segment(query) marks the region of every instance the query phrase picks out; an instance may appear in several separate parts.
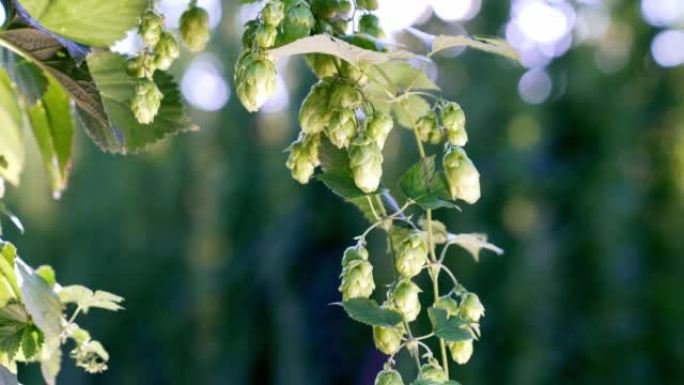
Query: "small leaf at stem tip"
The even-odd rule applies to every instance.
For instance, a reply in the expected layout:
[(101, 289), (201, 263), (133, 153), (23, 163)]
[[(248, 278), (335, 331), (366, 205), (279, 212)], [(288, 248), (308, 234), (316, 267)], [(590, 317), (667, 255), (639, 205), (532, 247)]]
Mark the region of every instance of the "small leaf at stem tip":
[(456, 244), (463, 248), (469, 253), (470, 253), (476, 262), (479, 262), (481, 249), (485, 249), (489, 250), (499, 255), (503, 255), (504, 250), (488, 242), (487, 241), (487, 235), (479, 233), (470, 233), (466, 234), (448, 234), (447, 239), (449, 243)]
[(364, 324), (371, 326), (394, 327), (398, 324), (402, 322), (402, 316), (397, 312), (387, 309), (382, 308), (373, 300), (362, 298), (356, 298), (343, 302), (343, 306), (348, 315), (353, 319)]
[(459, 209), (457, 205), (451, 201), (446, 182), (443, 172), (436, 170), (435, 157), (431, 156), (422, 160), (415, 164), (401, 176), (399, 183), (400, 190), (408, 198), (413, 200), (424, 209), (453, 208)]
[(457, 317), (449, 317), (447, 310), (439, 308), (432, 307), (428, 309), (429, 317), (433, 326), (433, 331), (436, 336), (447, 341), (463, 341), (475, 338), (474, 337), (469, 328), (467, 322)]

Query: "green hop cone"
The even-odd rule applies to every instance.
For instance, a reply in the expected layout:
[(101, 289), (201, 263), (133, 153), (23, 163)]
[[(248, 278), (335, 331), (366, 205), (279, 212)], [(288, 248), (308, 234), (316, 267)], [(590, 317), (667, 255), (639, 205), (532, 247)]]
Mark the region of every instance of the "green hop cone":
[(412, 232), (403, 240), (399, 246), (399, 251), (395, 261), (395, 267), (400, 276), (407, 278), (411, 278), (419, 274), (426, 262), (428, 257), (428, 248), (427, 244), (419, 232)]
[(380, 26), (379, 18), (372, 14), (365, 14), (360, 17), (359, 23), (359, 31), (374, 37), (378, 39), (384, 39), (385, 37), (384, 32)]
[(307, 54), (305, 57), (307, 63), (317, 77), (321, 79), (328, 77), (335, 76), (337, 73), (337, 68), (336, 61), (335, 57), (330, 55), (324, 54)]
[(311, 11), (310, 7), (306, 1), (300, 0), (293, 6), (288, 9), (282, 25), (283, 37), (284, 43), (288, 43), (304, 37), (309, 36), (315, 24), (315, 20)]
[(131, 109), (137, 121), (142, 124), (149, 124), (153, 122), (160, 108), (163, 95), (158, 88), (155, 82), (149, 79), (143, 78), (145, 79), (139, 79), (135, 87), (135, 94), (131, 101)]
[(317, 19), (323, 20), (330, 19), (334, 17), (337, 11), (337, 0), (311, 0), (311, 12), (315, 15)]
[(251, 20), (244, 24), (243, 30), (244, 30), (242, 35), (241, 40), (243, 47), (248, 48), (252, 48), (256, 40), (256, 32), (260, 25), (260, 22), (257, 20)]
[(266, 24), (273, 27), (277, 27), (283, 20), (285, 16), (285, 6), (283, 2), (278, 0), (269, 1), (263, 9), (261, 13), (263, 19)]
[(386, 369), (380, 372), (379, 372), (375, 380), (374, 385), (404, 385), (401, 375), (397, 370)]
[(453, 317), (459, 315), (459, 305), (457, 301), (452, 298), (446, 297), (440, 297), (435, 303), (434, 307), (446, 310), (448, 317)]
[(159, 41), (164, 27), (164, 22), (162, 16), (152, 10), (147, 10), (141, 17), (138, 31), (145, 45), (153, 48)]
[(359, 9), (372, 11), (378, 9), (379, 3), (378, 5), (378, 0), (357, 0), (357, 5)]
[(461, 365), (466, 364), (470, 359), (474, 351), (473, 340), (469, 338), (469, 340), (462, 341), (448, 342), (448, 347), (450, 351), (452, 359), (457, 363)]
[(149, 78), (153, 75), (156, 68), (154, 56), (145, 52), (139, 53), (139, 55), (129, 58), (126, 63), (126, 71), (129, 76), (137, 78)]
[(418, 133), (418, 135), (423, 142), (431, 142), (432, 137), (435, 131), (438, 130), (437, 118), (434, 112), (430, 111), (430, 112), (420, 117), (415, 123), (415, 127)]
[(313, 134), (321, 132), (328, 126), (332, 114), (328, 107), (331, 88), (331, 83), (327, 81), (323, 80), (314, 85), (302, 104), (299, 114), (299, 119), (301, 128), (304, 133)]
[(367, 298), (371, 296), (375, 288), (375, 285), (372, 272), (373, 272), (373, 268), (369, 261), (362, 260), (350, 262), (343, 270), (341, 275), (342, 281), (339, 290), (342, 293), (343, 301), (355, 298)]
[(366, 193), (371, 193), (377, 190), (382, 176), (382, 167), (383, 157), (380, 149), (375, 142), (371, 138), (364, 136), (358, 136), (351, 144), (349, 150), (350, 167), (352, 171), (354, 181), (357, 187)]
[(343, 110), (338, 110), (332, 114), (327, 130), (328, 137), (331, 143), (338, 148), (348, 148), (352, 139), (356, 132), (357, 124), (356, 116), (354, 110), (342, 109)]
[(354, 245), (356, 246), (351, 246), (347, 248), (344, 252), (342, 262), (342, 266), (343, 268), (347, 266), (354, 261), (364, 260), (368, 261), (369, 255), (367, 249), (361, 245)]
[(422, 290), (414, 283), (408, 279), (401, 279), (392, 292), (391, 297), (393, 303), (397, 310), (402, 314), (405, 321), (410, 322), (414, 321), (418, 316), (421, 310), (421, 306), (419, 298), (419, 294)]
[(342, 60), (340, 64), (340, 73), (342, 77), (354, 83), (359, 85), (363, 85), (367, 83), (367, 77), (364, 73), (362, 68), (356, 66), (346, 61)]
[(154, 50), (154, 62), (157, 69), (164, 70), (168, 70), (175, 59), (177, 59), (180, 54), (180, 48), (178, 42), (171, 32), (163, 32), (159, 41)]
[(440, 384), (445, 382), (449, 380), (449, 379), (445, 371), (436, 363), (432, 363), (430, 364), (426, 364), (421, 367), (420, 372), (420, 377), (425, 380), (432, 381), (436, 382)]
[(461, 302), (460, 309), (460, 314), (462, 318), (468, 321), (473, 322), (478, 322), (485, 313), (485, 309), (481, 302), (476, 294), (472, 293), (467, 293)]
[(305, 185), (309, 181), (320, 162), (318, 149), (320, 142), (320, 137), (317, 135), (304, 135), (291, 145), (288, 159), (286, 163), (287, 168), (291, 170), (292, 177), (300, 183)]
[(361, 93), (350, 84), (343, 83), (335, 86), (331, 94), (330, 99), (330, 106), (337, 108), (353, 109), (358, 107), (362, 104), (363, 100)]
[(404, 331), (402, 326), (392, 327), (373, 326), (373, 336), (375, 345), (378, 350), (387, 355), (395, 354), (400, 348), (402, 343), (402, 338)]
[(453, 200), (460, 199), (470, 204), (477, 202), (481, 195), (480, 189), (479, 174), (477, 170), (463, 149), (459, 147), (449, 149), (443, 159), (443, 164), (451, 196)]
[(248, 111), (253, 112), (258, 111), (261, 106), (271, 97), (275, 90), (277, 73), (274, 62), (268, 57), (264, 55), (254, 54), (250, 53), (241, 57), (236, 64), (235, 78), (236, 92), (243, 105)]
[(257, 45), (262, 48), (270, 48), (275, 44), (278, 32), (274, 26), (264, 24), (258, 27), (255, 32), (255, 40)]
[(199, 52), (204, 50), (210, 38), (209, 25), (209, 13), (204, 9), (195, 5), (190, 5), (188, 9), (181, 15), (179, 28), (183, 42), (190, 51), (195, 52)]
[(447, 137), (448, 142), (453, 145), (462, 147), (466, 145), (468, 138), (467, 133), (465, 129), (466, 119), (465, 115), (461, 107), (456, 103), (451, 102), (447, 104), (441, 111), (441, 118)]
[(381, 111), (376, 110), (373, 115), (368, 118), (366, 122), (367, 131), (367, 135), (374, 140), (380, 149), (384, 147), (387, 138), (393, 127), (393, 120), (389, 115)]

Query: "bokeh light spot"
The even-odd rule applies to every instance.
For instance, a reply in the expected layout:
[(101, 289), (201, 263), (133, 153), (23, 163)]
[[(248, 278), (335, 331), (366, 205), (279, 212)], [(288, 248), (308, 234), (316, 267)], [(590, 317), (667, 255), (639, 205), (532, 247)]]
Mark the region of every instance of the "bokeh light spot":
[(547, 100), (550, 95), (552, 88), (552, 81), (549, 75), (543, 69), (531, 69), (524, 74), (521, 78), (518, 85), (519, 94), (524, 101), (530, 104), (540, 104)]
[(684, 63), (684, 32), (676, 30), (667, 30), (657, 34), (651, 45), (651, 52), (654, 59), (661, 67), (672, 67), (680, 65)]
[(230, 97), (230, 90), (226, 81), (223, 75), (223, 71), (217, 59), (212, 56), (206, 55), (201, 55), (194, 60), (183, 76), (181, 84), (181, 89), (185, 98), (193, 107), (207, 111), (215, 111), (221, 109), (228, 101)]
[(479, 12), (481, 8), (481, 0), (460, 0), (456, 1), (452, 0), (431, 0), (430, 3), (435, 14), (441, 19), (447, 21), (466, 21), (475, 17)]

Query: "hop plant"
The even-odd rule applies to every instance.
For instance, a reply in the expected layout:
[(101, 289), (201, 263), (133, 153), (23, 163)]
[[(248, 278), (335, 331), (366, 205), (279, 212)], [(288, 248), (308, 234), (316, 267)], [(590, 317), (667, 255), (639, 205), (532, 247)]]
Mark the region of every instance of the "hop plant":
[(343, 301), (355, 298), (368, 298), (373, 292), (375, 288), (375, 284), (373, 278), (373, 268), (369, 261), (364, 260), (352, 261), (345, 267), (344, 267), (341, 275), (342, 281), (339, 290), (342, 293)]
[(404, 331), (402, 327), (391, 327), (373, 326), (373, 336), (375, 345), (378, 350), (387, 355), (393, 355), (400, 349), (402, 342), (402, 338)]
[(143, 42), (146, 46), (154, 47), (160, 40), (164, 26), (164, 21), (161, 15), (153, 10), (147, 10), (141, 17), (138, 30), (139, 34), (142, 38)]
[(466, 145), (468, 138), (466, 130), (465, 131), (466, 118), (464, 113), (460, 106), (457, 103), (449, 102), (442, 110), (440, 115), (446, 134), (448, 142), (453, 145), (462, 147)]
[(405, 385), (400, 374), (398, 371), (390, 369), (386, 369), (380, 372), (379, 372), (375, 380), (374, 385)]
[(387, 138), (393, 127), (393, 121), (391, 117), (382, 111), (375, 111), (372, 116), (369, 117), (366, 122), (366, 127), (367, 135), (374, 140), (380, 149), (384, 148)]
[(480, 318), (484, 316), (485, 310), (477, 295), (473, 293), (467, 293), (463, 298), (460, 307), (460, 313), (461, 317), (468, 321), (475, 322), (479, 322)]
[(455, 147), (448, 150), (444, 156), (443, 161), (443, 166), (445, 171), (450, 193), (453, 200), (460, 199), (470, 204), (477, 202), (480, 197), (480, 192), (479, 173), (463, 149), (458, 147)]
[(330, 96), (330, 104), (334, 106), (340, 107), (346, 109), (354, 109), (358, 107), (362, 104), (362, 97), (359, 91), (355, 89), (352, 85), (346, 83), (342, 83), (335, 86)]
[(420, 370), (420, 375), (422, 379), (435, 382), (441, 384), (449, 380), (448, 376), (442, 367), (435, 362), (423, 365)]
[(395, 267), (400, 276), (407, 278), (411, 278), (418, 275), (427, 261), (428, 255), (428, 248), (427, 244), (419, 232), (413, 232), (404, 239), (399, 246), (399, 251), (395, 263)]
[(180, 48), (178, 42), (171, 32), (163, 32), (154, 50), (154, 63), (156, 68), (162, 70), (168, 70), (168, 69), (176, 58), (177, 59), (180, 53)]
[(313, 134), (321, 132), (326, 128), (332, 115), (328, 109), (330, 92), (332, 84), (327, 80), (323, 80), (315, 84), (305, 99), (300, 109), (299, 118), (301, 128), (303, 133)]
[(278, 33), (275, 27), (267, 24), (264, 24), (257, 27), (255, 32), (255, 36), (254, 38), (257, 45), (262, 48), (269, 48), (273, 46), (276, 42), (277, 35)]
[(384, 39), (385, 35), (384, 32), (380, 26), (380, 23), (378, 17), (372, 14), (365, 14), (361, 16), (359, 23), (359, 31), (366, 34), (379, 39)]
[(382, 167), (383, 157), (380, 149), (375, 141), (367, 136), (361, 135), (354, 140), (349, 149), (350, 166), (355, 184), (365, 193), (370, 193), (376, 191), (379, 185), (382, 174)]
[(472, 338), (464, 341), (449, 342), (448, 345), (451, 355), (452, 359), (457, 363), (461, 365), (466, 364), (470, 359), (474, 351), (473, 342)]
[(360, 9), (372, 11), (377, 9), (379, 4), (378, 5), (378, 0), (357, 0), (357, 5)]
[(299, 0), (286, 11), (285, 18), (282, 25), (283, 37), (285, 43), (291, 42), (304, 37), (309, 36), (315, 24), (315, 20), (311, 11), (309, 4), (303, 0)]
[(352, 139), (356, 133), (357, 125), (356, 115), (354, 110), (346, 109), (340, 109), (332, 114), (327, 130), (328, 138), (332, 144), (339, 148), (348, 148)]
[(204, 50), (210, 38), (209, 25), (209, 14), (205, 9), (191, 3), (187, 10), (181, 15), (179, 28), (183, 42), (190, 51), (195, 52), (199, 52)]
[(293, 178), (302, 184), (307, 184), (319, 163), (318, 147), (320, 143), (320, 137), (317, 135), (308, 135), (304, 134), (299, 140), (292, 144), (290, 148), (290, 152), (286, 165), (291, 171)]
[(421, 141), (434, 144), (438, 144), (442, 139), (442, 134), (439, 128), (437, 121), (437, 117), (434, 112), (430, 111), (430, 112), (422, 116), (416, 121), (415, 125)]
[(128, 59), (126, 64), (127, 66), (126, 70), (128, 75), (137, 78), (150, 78), (154, 73), (156, 69), (155, 59), (153, 55), (148, 54), (147, 52), (143, 52), (138, 55), (132, 57)]
[(283, 20), (285, 16), (285, 6), (283, 2), (278, 0), (273, 0), (268, 2), (264, 8), (261, 13), (264, 23), (272, 27), (277, 27)]
[(277, 72), (274, 63), (267, 55), (252, 53), (247, 53), (240, 58), (236, 65), (235, 77), (236, 91), (241, 102), (248, 111), (255, 112), (268, 100), (275, 90)]
[(316, 76), (320, 79), (337, 75), (338, 71), (337, 68), (336, 59), (332, 56), (324, 54), (307, 54), (305, 58), (307, 63)]
[(361, 245), (354, 245), (356, 246), (351, 246), (347, 248), (344, 252), (343, 256), (342, 263), (343, 268), (347, 266), (352, 262), (362, 260), (367, 261), (369, 256), (367, 249)]
[(131, 101), (131, 109), (137, 121), (142, 124), (149, 124), (153, 122), (160, 108), (163, 97), (164, 97), (154, 81), (146, 78), (137, 81), (135, 88), (135, 93)]
[(419, 293), (422, 291), (415, 283), (408, 279), (401, 279), (392, 292), (391, 296), (392, 302), (396, 308), (402, 315), (405, 321), (410, 322), (414, 321), (418, 316), (421, 310), (421, 306), (419, 298)]
[(446, 297), (441, 297), (436, 301), (434, 307), (446, 310), (449, 317), (457, 316), (459, 313), (459, 304), (454, 299)]

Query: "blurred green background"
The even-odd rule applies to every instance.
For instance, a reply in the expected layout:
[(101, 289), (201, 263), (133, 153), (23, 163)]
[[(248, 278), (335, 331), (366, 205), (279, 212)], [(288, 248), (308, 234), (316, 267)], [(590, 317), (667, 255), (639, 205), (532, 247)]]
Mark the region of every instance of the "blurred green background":
[[(429, 32), (500, 34), (523, 50), (524, 68), (477, 51), (438, 57), (434, 69), (447, 97), (460, 102), (468, 115), (469, 153), (481, 172), (483, 199), (461, 212), (437, 212), (454, 232), (484, 232), (507, 253), (503, 256), (485, 255), (478, 265), (462, 251), (452, 251), (447, 262), (466, 286), (480, 295), (487, 309), (482, 338), (469, 365), (452, 369), (463, 385), (506, 384), (684, 384), (684, 68), (683, 7), (678, 0), (611, 1), (461, 0), (442, 1), (382, 0), (391, 29), (413, 24)], [(216, 27), (210, 52), (197, 58), (187, 57), (175, 68), (189, 101), (198, 107), (191, 112), (202, 131), (169, 139), (141, 155), (121, 157), (101, 153), (81, 132), (68, 193), (59, 201), (52, 201), (35, 153), (21, 187), (9, 191), (8, 205), (23, 219), (27, 234), (7, 233), (29, 263), (54, 265), (62, 284), (81, 283), (125, 296), (126, 311), (114, 314), (92, 312), (83, 322), (109, 350), (112, 358), (109, 372), (89, 377), (67, 362), (59, 379), (64, 384), (186, 384), (369, 385), (384, 359), (374, 348), (370, 328), (349, 320), (340, 308), (327, 305), (338, 300), (339, 260), (344, 249), (366, 226), (360, 214), (317, 183), (301, 187), (290, 178), (283, 150), (296, 136), (296, 109), (314, 80), (300, 58), (281, 68), (286, 88), (262, 114), (248, 115), (231, 94), (232, 65), (239, 51), (240, 25), (253, 9), (228, 0), (204, 2), (223, 23)], [(386, 151), (386, 179), (393, 180), (417, 157), (407, 131), (397, 130)], [(37, 369), (31, 368), (23, 373), (23, 384), (39, 384)], [(389, 264), (375, 258), (377, 277), (388, 277)], [(382, 255), (384, 244), (380, 236), (371, 241), (371, 253)], [(419, 49), (414, 37), (397, 33), (395, 40)], [(161, 1), (169, 11), (184, 6), (184, 1)]]

